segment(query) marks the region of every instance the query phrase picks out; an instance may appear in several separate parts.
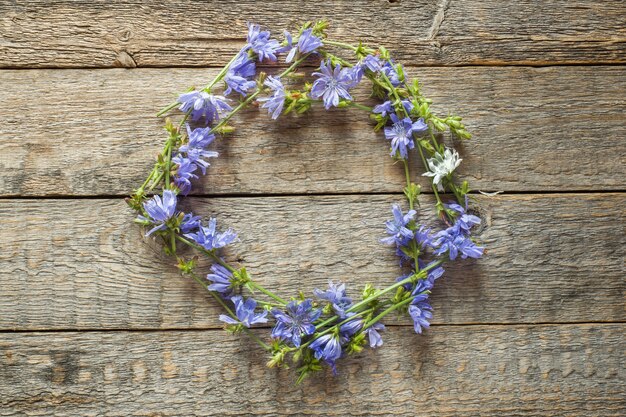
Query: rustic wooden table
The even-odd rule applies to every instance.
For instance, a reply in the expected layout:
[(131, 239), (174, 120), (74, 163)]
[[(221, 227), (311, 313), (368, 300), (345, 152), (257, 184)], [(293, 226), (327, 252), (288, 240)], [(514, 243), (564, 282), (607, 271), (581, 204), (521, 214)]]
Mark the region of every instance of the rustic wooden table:
[[(569, 0), (337, 1), (325, 4), (269, 0), (262, 2), (0, 1), (0, 197), (0, 415), (334, 415), (580, 415), (626, 415), (624, 357), (624, 206), (626, 202), (626, 7), (623, 1)], [(179, 91), (209, 79), (242, 44), (246, 20), (266, 24), (277, 30), (319, 17), (332, 21), (331, 34), (340, 40), (384, 42), (420, 81), (440, 112), (454, 111), (464, 115), (475, 139), (460, 146), (465, 162), (460, 173), (478, 189), (505, 192), (497, 197), (480, 197), (484, 226), (479, 236), (489, 249), (485, 259), (452, 269), (434, 291), (435, 323), (425, 336), (415, 336), (406, 320), (389, 327), (382, 350), (343, 362), (335, 379), (326, 373), (295, 387), (292, 370), (267, 370), (264, 354), (247, 339), (225, 334), (216, 318), (220, 308), (192, 282), (179, 275), (157, 245), (145, 242), (122, 198), (144, 179), (165, 136), (153, 114)], [(240, 258), (264, 283), (285, 293), (323, 286), (329, 278), (357, 285), (367, 280), (382, 285), (399, 273), (391, 251), (377, 243), (391, 202), (403, 200), (397, 190), (404, 173), (386, 157), (386, 145), (362, 114), (314, 111), (309, 119), (287, 119), (278, 126), (254, 110), (244, 115), (233, 138), (218, 143), (221, 154), (196, 196), (187, 202), (196, 212), (214, 213), (241, 232)]]

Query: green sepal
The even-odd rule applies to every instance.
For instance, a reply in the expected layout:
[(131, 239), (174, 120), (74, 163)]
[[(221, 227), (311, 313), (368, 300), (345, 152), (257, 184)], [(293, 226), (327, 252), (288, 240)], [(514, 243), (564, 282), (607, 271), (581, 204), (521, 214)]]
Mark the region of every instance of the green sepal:
[(431, 143), (427, 139), (423, 139), (419, 141), (421, 147), (426, 150), (430, 153), (432, 154), (435, 153), (435, 150)]
[(179, 257), (178, 260), (177, 266), (180, 271), (184, 274), (189, 274), (193, 272), (197, 264), (198, 258), (199, 257), (195, 256), (188, 260), (186, 260), (182, 257)]
[(388, 50), (383, 46), (380, 46), (379, 48), (381, 61), (382, 60), (386, 60), (385, 61), (390, 59), (390, 54)]
[(217, 128), (215, 131), (216, 132), (223, 135), (230, 134), (234, 132), (236, 127), (226, 124)]
[(174, 136), (178, 134), (178, 128), (173, 124), (171, 119), (170, 118), (166, 118), (164, 128), (170, 135), (170, 136)]
[(296, 370), (299, 375), (297, 379), (296, 384), (300, 384), (309, 374), (323, 370), (319, 359), (316, 359), (310, 349), (305, 349), (302, 353), (301, 366)]
[(363, 349), (363, 347), (366, 343), (365, 334), (364, 332), (360, 332), (353, 337), (346, 346), (346, 350), (348, 354), (353, 354), (360, 353)]
[(237, 287), (246, 286), (252, 293), (254, 289), (251, 285), (251, 280), (247, 272), (245, 267), (241, 267), (240, 269), (234, 271), (232, 274), (231, 282), (234, 288), (239, 288)]
[(446, 130), (446, 126), (447, 126), (441, 119), (434, 117), (432, 117), (431, 120), (436, 130), (437, 130), (442, 132)]
[(413, 183), (411, 183), (406, 187), (404, 189), (404, 193), (408, 200), (412, 203), (418, 203), (419, 206), (419, 203), (418, 198), (421, 192), (421, 186), (417, 184)]
[(239, 323), (240, 324), (226, 324), (224, 327), (225, 330), (230, 333), (235, 334), (239, 333), (243, 331), (245, 327), (243, 324)]
[(277, 367), (290, 368), (285, 362), (286, 356), (292, 349), (287, 346), (280, 340), (276, 340), (271, 343), (272, 357), (266, 364), (269, 368)]

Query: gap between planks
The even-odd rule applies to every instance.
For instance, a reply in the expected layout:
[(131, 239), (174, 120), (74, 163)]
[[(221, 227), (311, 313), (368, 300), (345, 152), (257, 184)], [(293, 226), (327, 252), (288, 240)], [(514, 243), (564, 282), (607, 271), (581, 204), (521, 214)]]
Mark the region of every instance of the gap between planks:
[[(407, 64), (401, 63), (404, 68), (414, 69), (437, 68), (489, 68), (494, 67), (503, 68), (508, 67), (525, 68), (539, 68), (578, 67), (587, 67), (591, 66), (604, 67), (626, 67), (625, 63), (613, 62), (591, 61), (558, 63), (547, 61), (543, 63), (527, 62), (513, 63), (503, 62), (483, 63), (461, 64)], [(197, 70), (204, 69), (211, 70), (222, 69), (225, 65), (202, 65), (198, 66), (182, 65), (181, 66), (169, 65), (160, 66), (154, 65), (146, 65), (134, 67), (113, 67), (109, 66), (91, 67), (86, 66), (82, 67), (58, 67), (52, 66), (34, 67), (4, 66), (0, 67), (0, 71), (24, 71), (47, 70), (63, 71), (82, 70), (88, 71), (125, 69), (130, 70), (155, 69)], [(288, 66), (280, 65), (261, 65), (256, 66), (262, 70), (277, 70), (286, 69)], [(315, 65), (303, 65), (298, 68), (304, 70), (308, 69), (313, 70), (319, 67)]]
[[(38, 329), (0, 329), (0, 334), (61, 333), (120, 333), (124, 332), (133, 333), (150, 333), (173, 332), (196, 332), (219, 331), (225, 330), (221, 327), (200, 327), (180, 328), (172, 327), (170, 328), (83, 328), (48, 329), (44, 328)], [(564, 326), (570, 325), (581, 326), (607, 326), (619, 324), (626, 324), (626, 321), (621, 321), (579, 321), (559, 322), (529, 322), (509, 323), (487, 322), (444, 324), (446, 323), (431, 323), (429, 327), (444, 327), (448, 328), (467, 327), (521, 327)], [(413, 328), (412, 324), (404, 324), (393, 323), (384, 325), (387, 327), (400, 328)], [(269, 329), (273, 326), (256, 326), (252, 329)]]
[[(404, 195), (401, 191), (396, 192), (380, 191), (360, 191), (358, 192), (335, 192), (287, 193), (261, 193), (257, 194), (249, 193), (205, 193), (195, 194), (191, 193), (186, 197), (203, 198), (258, 198), (291, 197), (358, 196), (381, 196)], [(106, 200), (127, 198), (134, 191), (130, 189), (128, 194), (90, 195), (78, 195), (64, 194), (56, 195), (52, 194), (48, 195), (0, 195), (0, 200)], [(515, 190), (511, 191), (493, 190), (479, 190), (485, 194), (496, 193), (501, 196), (506, 195), (546, 195), (607, 194), (626, 193), (626, 189), (588, 190), (579, 189), (566, 191), (558, 190)], [(432, 191), (428, 189), (423, 189), (421, 194), (426, 195), (433, 195)], [(470, 192), (469, 194), (473, 196), (480, 196), (481, 192)]]

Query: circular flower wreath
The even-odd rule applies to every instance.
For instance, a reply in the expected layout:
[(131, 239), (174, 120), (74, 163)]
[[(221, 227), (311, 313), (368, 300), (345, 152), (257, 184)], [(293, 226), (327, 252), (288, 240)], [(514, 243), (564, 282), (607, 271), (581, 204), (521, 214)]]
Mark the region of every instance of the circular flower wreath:
[[(327, 23), (305, 23), (295, 37), (286, 31), (283, 42), (271, 38), (270, 33), (253, 24), (248, 25), (247, 43), (204, 89), (185, 92), (173, 103), (158, 113), (159, 117), (179, 109), (181, 120), (175, 124), (168, 118), (164, 124), (169, 136), (149, 176), (127, 201), (140, 214), (135, 221), (150, 228), (146, 235), (162, 238), (166, 253), (177, 257), (180, 270), (206, 288), (225, 311), (219, 318), (230, 332), (245, 332), (272, 355), (267, 366), (286, 366), (288, 359), (297, 366), (298, 382), (327, 363), (336, 373), (336, 361), (346, 355), (361, 351), (366, 344), (373, 348), (382, 346), (383, 318), (393, 312), (410, 315), (417, 333), (428, 327), (433, 311), (428, 299), (436, 280), (444, 273), (442, 262), (449, 260), (482, 257), (483, 249), (470, 238), (470, 230), (481, 220), (468, 212), (468, 183), (455, 184), (453, 174), (461, 161), (457, 152), (437, 140), (436, 133), (448, 130), (461, 139), (471, 138), (458, 116), (438, 117), (430, 112), (430, 100), (422, 95), (417, 80), (409, 81), (401, 65), (394, 62), (384, 47), (374, 48), (331, 41), (326, 36)], [(367, 112), (375, 124), (374, 131), (383, 130), (385, 138), (390, 141), (391, 157), (403, 165), (406, 177), (404, 191), (409, 209), (405, 214), (397, 203), (391, 209), (394, 218), (386, 222), (387, 236), (380, 241), (394, 248), (401, 265), (410, 270), (386, 288), (377, 289), (367, 284), (358, 298), (349, 297), (344, 284), (330, 282), (327, 289), (315, 289), (312, 299), (301, 294), (287, 299), (273, 293), (254, 280), (244, 267), (234, 267), (220, 256), (220, 249), (236, 241), (234, 230), (218, 231), (215, 218), (203, 223), (200, 216), (176, 210), (178, 195), (187, 195), (199, 173), (206, 174), (209, 159), (219, 154), (207, 149), (218, 135), (226, 135), (235, 130), (228, 123), (237, 112), (256, 101), (274, 118), (294, 112), (300, 115), (319, 103), (327, 109), (353, 107)], [(409, 151), (415, 148), (430, 180), (436, 202), (435, 209), (445, 228), (436, 232), (417, 221), (415, 207), (421, 187), (411, 181), (409, 173)], [(311, 74), (316, 79), (298, 89), (286, 89), (284, 81), (292, 77), (300, 65), (314, 57), (321, 58), (319, 70)], [(196, 274), (196, 257), (188, 258), (177, 254), (177, 243), (199, 250), (212, 261), (211, 273), (202, 278)], [(349, 92), (365, 78), (371, 82), (371, 95), (381, 103), (372, 108), (355, 101)], [(282, 53), (290, 66), (274, 77), (257, 71), (256, 62), (276, 62)], [(271, 317), (274, 323), (268, 343), (249, 330), (253, 325), (267, 323)], [(444, 204), (440, 193), (452, 192), (455, 201)], [(352, 62), (335, 54), (342, 49), (351, 52)], [(223, 81), (223, 95), (215, 94), (216, 86)], [(147, 198), (156, 189), (162, 189), (162, 194)]]

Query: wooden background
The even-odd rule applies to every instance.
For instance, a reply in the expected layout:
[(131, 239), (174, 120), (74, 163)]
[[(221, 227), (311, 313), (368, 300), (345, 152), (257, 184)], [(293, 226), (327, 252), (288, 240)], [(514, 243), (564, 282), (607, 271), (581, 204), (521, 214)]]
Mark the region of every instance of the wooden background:
[[(624, 353), (626, 153), (626, 6), (621, 0), (496, 1), (492, 0), (283, 2), (192, 2), (10, 1), (0, 1), (0, 233), (0, 415), (151, 415), (334, 415), (526, 416), (537, 415), (621, 416), (626, 415)], [(143, 180), (165, 137), (153, 115), (179, 91), (210, 79), (244, 41), (246, 20), (267, 24), (276, 32), (308, 19), (329, 18), (333, 39), (383, 43), (422, 81), (438, 112), (462, 113), (476, 138), (458, 146), (465, 161), (460, 172), (476, 189), (505, 192), (497, 197), (480, 197), (483, 224), (479, 236), (489, 250), (485, 259), (452, 267), (433, 293), (435, 320), (425, 337), (414, 335), (407, 320), (395, 322), (384, 334), (385, 347), (342, 362), (336, 379), (324, 374), (295, 387), (292, 370), (267, 370), (263, 353), (246, 338), (225, 334), (216, 318), (219, 310), (195, 283), (180, 276), (156, 244), (144, 240), (122, 198)], [(391, 251), (377, 243), (391, 202), (401, 201), (402, 170), (386, 156), (387, 145), (359, 112), (315, 111), (307, 119), (285, 118), (279, 126), (254, 109), (241, 116), (237, 134), (217, 146), (222, 155), (187, 206), (207, 215), (215, 214), (242, 233), (236, 256), (266, 285), (287, 294), (324, 285), (328, 279), (345, 280), (353, 289), (368, 281), (384, 286), (399, 273)]]

